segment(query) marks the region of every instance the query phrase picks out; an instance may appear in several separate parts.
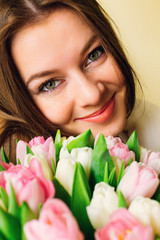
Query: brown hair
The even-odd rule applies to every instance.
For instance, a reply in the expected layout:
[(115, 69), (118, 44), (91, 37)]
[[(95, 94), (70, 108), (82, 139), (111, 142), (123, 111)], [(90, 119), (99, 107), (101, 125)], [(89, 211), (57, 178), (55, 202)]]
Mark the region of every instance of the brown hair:
[(12, 143), (17, 138), (25, 139), (28, 140), (37, 135), (43, 135), (45, 138), (51, 135), (54, 136), (57, 129), (57, 127), (47, 120), (34, 103), (21, 78), (12, 58), (10, 48), (12, 40), (15, 35), (22, 27), (31, 25), (35, 22), (41, 21), (56, 8), (61, 7), (69, 7), (76, 11), (101, 39), (106, 50), (112, 54), (119, 66), (126, 80), (127, 92), (126, 102), (128, 115), (130, 114), (133, 109), (135, 102), (135, 93), (134, 72), (127, 59), (116, 35), (112, 27), (108, 16), (97, 2), (96, 0), (9, 0), (0, 0), (0, 90), (0, 118), (1, 122), (0, 129), (0, 146), (4, 145), (7, 141), (9, 148), (9, 158), (14, 154), (15, 147), (12, 147)]

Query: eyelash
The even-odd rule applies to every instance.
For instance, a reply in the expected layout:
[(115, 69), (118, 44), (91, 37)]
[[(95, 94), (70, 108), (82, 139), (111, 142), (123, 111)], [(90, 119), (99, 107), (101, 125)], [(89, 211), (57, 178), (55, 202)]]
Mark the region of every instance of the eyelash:
[[(57, 80), (53, 78), (54, 79), (50, 79), (45, 82), (41, 84), (38, 90), (38, 93), (46, 92), (50, 92), (55, 90), (62, 82), (61, 80)], [(105, 52), (103, 47), (101, 46), (99, 46), (97, 47), (89, 53), (85, 62), (85, 67), (89, 67), (87, 66), (89, 65), (93, 62), (97, 61), (104, 53)], [(47, 84), (53, 83), (53, 81), (56, 86), (52, 89), (45, 89), (47, 90), (43, 89), (47, 86)], [(96, 59), (92, 60), (90, 58), (90, 62), (88, 64), (87, 62), (92, 55), (93, 53), (94, 55), (97, 51), (98, 55), (97, 55)], [(59, 82), (58, 83), (58, 84), (55, 83)]]
[[(51, 79), (50, 79), (45, 82), (41, 84), (38, 90), (38, 93), (45, 92), (49, 92), (55, 90), (55, 88), (57, 88), (62, 82), (62, 80), (57, 80), (53, 78)], [(49, 85), (50, 83), (54, 83), (55, 85), (53, 89), (45, 89), (47, 90), (43, 89), (48, 87), (46, 87), (48, 83)]]
[[(86, 67), (91, 63), (97, 61), (104, 53), (105, 52), (103, 47), (102, 46), (98, 46), (98, 47), (94, 49), (94, 50), (89, 53), (86, 61), (85, 66)], [(91, 55), (96, 53), (97, 51), (98, 53), (97, 58), (94, 60), (90, 60), (90, 61), (88, 64), (87, 61), (89, 58), (90, 56), (91, 58)]]

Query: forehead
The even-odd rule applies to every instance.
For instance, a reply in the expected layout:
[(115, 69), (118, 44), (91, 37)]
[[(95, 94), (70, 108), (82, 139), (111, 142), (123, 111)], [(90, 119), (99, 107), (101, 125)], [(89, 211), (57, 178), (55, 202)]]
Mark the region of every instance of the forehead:
[(78, 31), (77, 27), (81, 28), (85, 28), (86, 31), (87, 29), (89, 34), (89, 32), (91, 33), (92, 31), (90, 27), (75, 10), (68, 8), (59, 8), (57, 9), (56, 9), (52, 12), (48, 14), (48, 16), (45, 15), (39, 22), (32, 24), (21, 29), (20, 29), (14, 37), (12, 41), (12, 46), (11, 44), (12, 50), (15, 46), (16, 48), (16, 43), (17, 41), (27, 43), (27, 40), (34, 39), (34, 35), (37, 34), (37, 35), (43, 32), (44, 36), (46, 34), (50, 26), (50, 30), (52, 29), (56, 38), (57, 34), (63, 31), (64, 33), (64, 31), (68, 32), (69, 28), (73, 30), (77, 29)]
[(18, 32), (12, 42), (11, 49), (12, 55), (16, 65), (22, 77), (22, 78), (26, 79), (26, 75), (33, 74), (36, 72), (45, 70), (52, 67), (50, 65), (54, 63), (55, 68), (59, 64), (58, 59), (63, 59), (67, 61), (69, 60), (64, 57), (68, 58), (71, 53), (77, 53), (82, 49), (80, 49), (90, 37), (93, 33), (89, 26), (85, 22), (76, 12), (72, 10), (67, 8), (59, 9), (55, 11), (42, 21), (38, 23), (22, 29)]

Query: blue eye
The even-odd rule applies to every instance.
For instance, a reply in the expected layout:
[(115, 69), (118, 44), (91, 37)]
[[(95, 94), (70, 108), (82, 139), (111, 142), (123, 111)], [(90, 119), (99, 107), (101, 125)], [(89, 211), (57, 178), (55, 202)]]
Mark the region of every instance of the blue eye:
[(104, 50), (102, 46), (100, 46), (96, 48), (90, 53), (89, 54), (86, 62), (86, 66), (90, 64), (92, 62), (96, 61), (104, 52)]
[(41, 85), (39, 89), (39, 92), (45, 92), (54, 90), (61, 82), (60, 80), (51, 79)]

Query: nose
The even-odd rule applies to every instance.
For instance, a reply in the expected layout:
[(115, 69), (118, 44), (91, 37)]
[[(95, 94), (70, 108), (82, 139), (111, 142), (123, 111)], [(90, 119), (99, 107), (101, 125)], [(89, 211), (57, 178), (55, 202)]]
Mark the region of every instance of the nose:
[(75, 96), (76, 101), (79, 105), (79, 106), (83, 107), (91, 105), (95, 105), (99, 103), (103, 97), (103, 95), (105, 91), (105, 87), (103, 83), (97, 79), (96, 80), (94, 74), (87, 74), (90, 76), (86, 76), (88, 75), (82, 71), (75, 71), (77, 72), (72, 72), (73, 84), (74, 98)]

